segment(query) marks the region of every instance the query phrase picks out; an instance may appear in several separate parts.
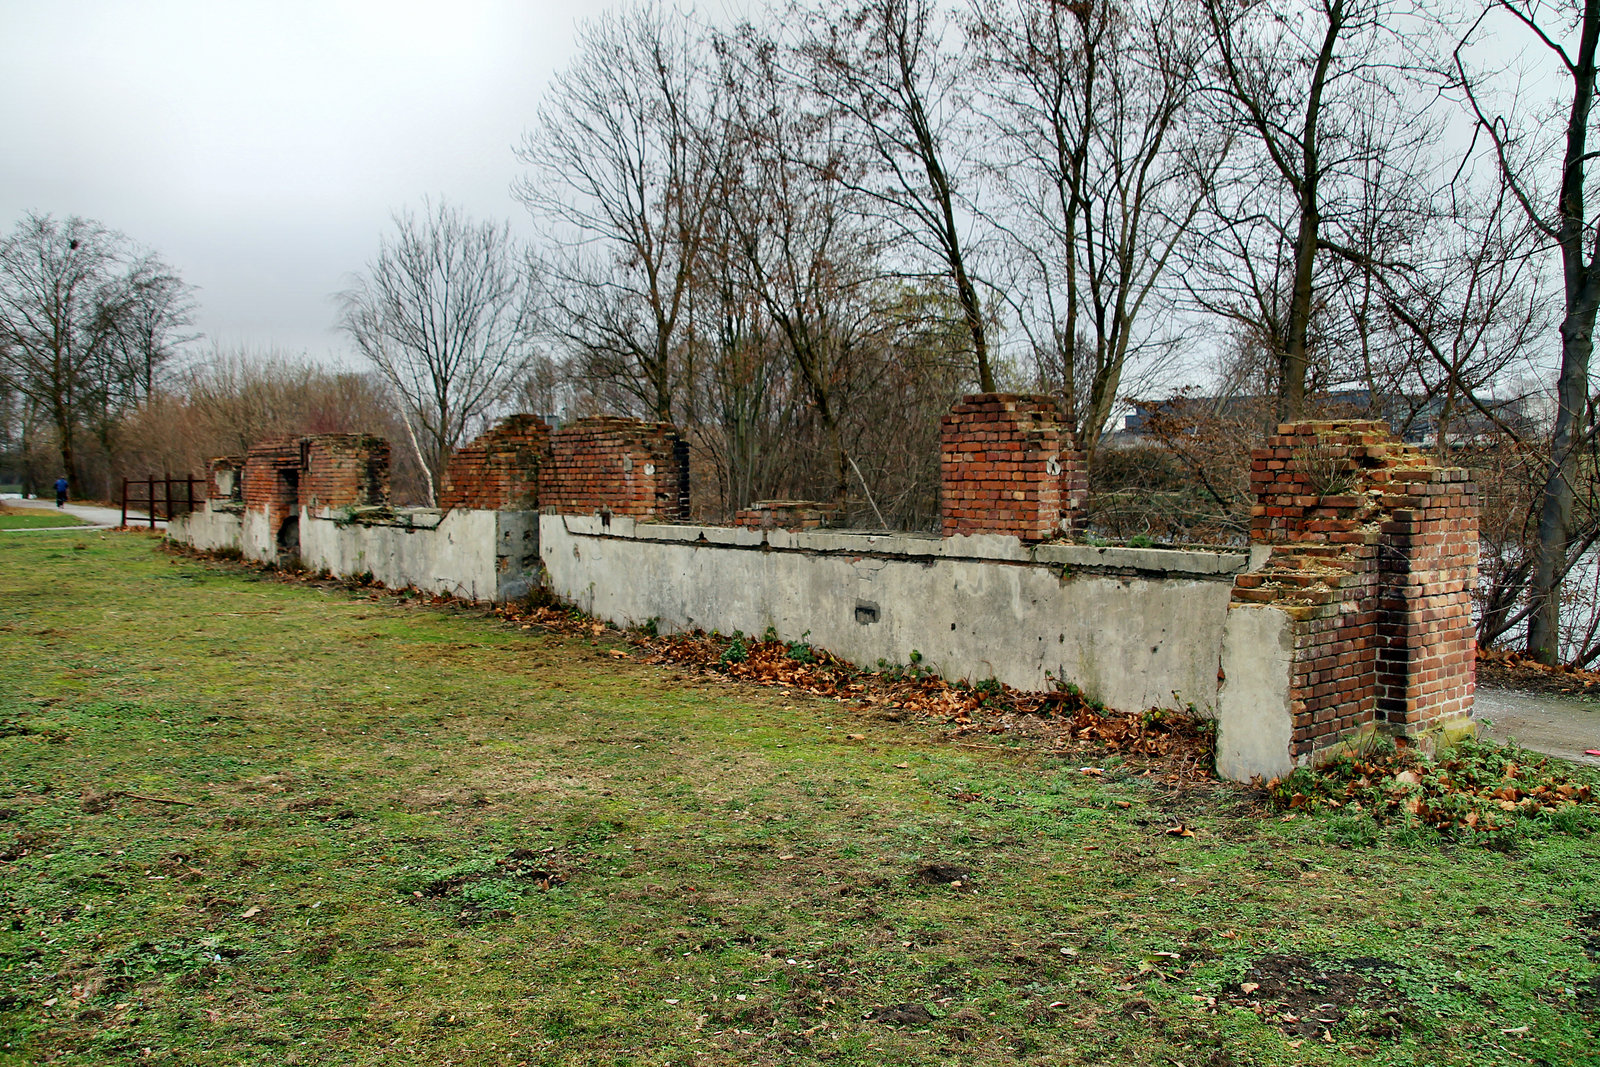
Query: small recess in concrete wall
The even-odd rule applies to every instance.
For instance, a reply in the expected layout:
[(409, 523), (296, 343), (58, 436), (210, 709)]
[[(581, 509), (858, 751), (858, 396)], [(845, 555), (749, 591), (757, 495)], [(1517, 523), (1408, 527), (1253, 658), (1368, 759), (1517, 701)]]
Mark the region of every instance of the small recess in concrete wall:
[(858, 601), (855, 606), (854, 613), (856, 621), (861, 624), (869, 624), (879, 622), (880, 612), (878, 604), (862, 601)]

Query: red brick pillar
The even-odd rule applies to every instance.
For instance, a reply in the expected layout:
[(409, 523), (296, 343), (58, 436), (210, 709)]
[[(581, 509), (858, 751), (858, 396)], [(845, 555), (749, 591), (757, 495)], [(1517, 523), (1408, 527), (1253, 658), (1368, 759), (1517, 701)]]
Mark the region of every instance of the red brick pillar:
[(299, 503), (300, 448), (298, 439), (276, 438), (261, 442), (248, 451), (241, 475), (243, 503), (247, 509), (265, 513), (274, 530), (287, 517), (297, 514)]
[[(1466, 471), (1434, 467), (1418, 449), (1396, 442), (1380, 422), (1339, 421), (1286, 424), (1252, 456), (1252, 486), (1258, 498), (1252, 515), (1252, 543), (1271, 545), (1271, 554), (1259, 569), (1236, 577), (1228, 626), (1238, 633), (1271, 633), (1272, 625), (1234, 624), (1233, 612), (1265, 607), (1279, 611), (1288, 635), (1287, 688), (1277, 690), (1293, 722), (1287, 737), (1293, 763), (1310, 761), (1355, 730), (1373, 724), (1413, 739), (1471, 713), (1476, 646), (1470, 598), (1476, 577), (1477, 517), (1474, 488)], [(1262, 660), (1224, 636), (1224, 689), (1218, 704), (1224, 734), (1232, 723), (1251, 721), (1248, 706), (1229, 707), (1229, 670), (1244, 676), (1256, 697), (1270, 690), (1253, 666)], [(1247, 778), (1251, 761), (1272, 762), (1237, 739), (1219, 743), (1219, 767), (1225, 751), (1239, 756), (1231, 773)]]
[(308, 508), (322, 508), (381, 505), (388, 501), (390, 484), (390, 457), (388, 441), (380, 437), (363, 434), (326, 434), (302, 438), (300, 442), (301, 470), (298, 489), (298, 504)]
[(1465, 470), (1418, 467), (1394, 469), (1382, 504), (1388, 514), (1383, 524), (1379, 564), (1381, 583), (1378, 649), (1379, 713), (1391, 731), (1409, 736), (1470, 716), (1474, 696), (1476, 648), (1471, 596), (1477, 579), (1478, 519), (1476, 488)]
[(578, 420), (551, 433), (549, 459), (540, 470), (538, 488), (541, 505), (566, 514), (593, 514), (599, 512), (645, 520), (680, 521), (688, 518), (688, 447), (671, 424), (605, 416)]
[(443, 477), (439, 504), (441, 508), (537, 510), (540, 506), (539, 477), (549, 449), (550, 429), (538, 416), (517, 413), (501, 420), (488, 432), (453, 453)]
[(1388, 464), (1393, 440), (1381, 422), (1287, 423), (1252, 455), (1252, 486), (1258, 498), (1252, 514), (1251, 542), (1274, 546), (1263, 568), (1236, 578), (1233, 599), (1235, 606), (1271, 604), (1287, 613), (1294, 637), (1289, 692), (1292, 726), (1290, 754), (1297, 763), (1338, 742), (1345, 734), (1373, 723), (1376, 705), (1376, 656), (1378, 597), (1376, 502), (1365, 484), (1370, 466)]
[(1083, 526), (1088, 493), (1087, 466), (1072, 431), (1063, 424), (1052, 400), (1043, 396), (977, 393), (958, 402), (942, 420), (941, 449), (942, 535), (993, 533), (1014, 535), (1025, 541), (1042, 541), (1078, 532)]

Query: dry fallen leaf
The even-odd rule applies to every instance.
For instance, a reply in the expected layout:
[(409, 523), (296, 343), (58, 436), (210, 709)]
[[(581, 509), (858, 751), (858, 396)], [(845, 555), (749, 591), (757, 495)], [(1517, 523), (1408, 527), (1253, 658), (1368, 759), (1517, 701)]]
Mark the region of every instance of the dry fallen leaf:
[(906, 762), (902, 762), (892, 765), (897, 769), (908, 769), (910, 765)]
[(252, 906), (240, 916), (246, 919), (251, 918), (257, 915), (261, 912), (261, 908), (258, 906)]
[(1241, 992), (1247, 994), (1251, 994), (1255, 992), (1260, 988), (1259, 983), (1251, 982), (1243, 982), (1240, 986)]

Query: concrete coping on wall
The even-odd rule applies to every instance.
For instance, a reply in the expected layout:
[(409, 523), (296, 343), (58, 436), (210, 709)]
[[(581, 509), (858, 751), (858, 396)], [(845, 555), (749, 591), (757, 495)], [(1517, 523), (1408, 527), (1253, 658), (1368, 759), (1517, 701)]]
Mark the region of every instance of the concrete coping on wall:
[(316, 510), (316, 517), (344, 525), (380, 526), (427, 530), (436, 529), (440, 524), (446, 511), (435, 508), (395, 508), (385, 505), (349, 507), (323, 507)]
[(619, 516), (561, 515), (565, 530), (573, 535), (659, 543), (695, 543), (716, 546), (829, 555), (975, 560), (1007, 563), (1054, 565), (1070, 572), (1145, 574), (1227, 581), (1248, 569), (1252, 556), (1246, 551), (1147, 548), (1061, 544), (1027, 545), (1013, 535), (981, 534), (942, 537), (931, 534), (812, 529), (800, 531), (642, 522)]

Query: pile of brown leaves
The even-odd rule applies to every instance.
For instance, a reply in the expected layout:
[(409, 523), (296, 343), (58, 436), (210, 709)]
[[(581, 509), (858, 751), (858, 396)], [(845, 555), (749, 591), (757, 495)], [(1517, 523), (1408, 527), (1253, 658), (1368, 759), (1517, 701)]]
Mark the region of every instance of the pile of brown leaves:
[(1468, 738), (1451, 747), (1444, 755), (1434, 760), (1410, 748), (1340, 757), (1317, 769), (1302, 769), (1266, 785), (1271, 804), (1279, 809), (1338, 809), (1367, 813), (1380, 822), (1413, 820), (1447, 831), (1493, 834), (1513, 829), (1518, 822), (1600, 802), (1592, 775), (1579, 767), (1510, 745)]
[(1517, 650), (1479, 649), (1477, 661), (1477, 678), (1479, 685), (1541, 693), (1600, 697), (1600, 672), (1568, 665), (1547, 665)]

